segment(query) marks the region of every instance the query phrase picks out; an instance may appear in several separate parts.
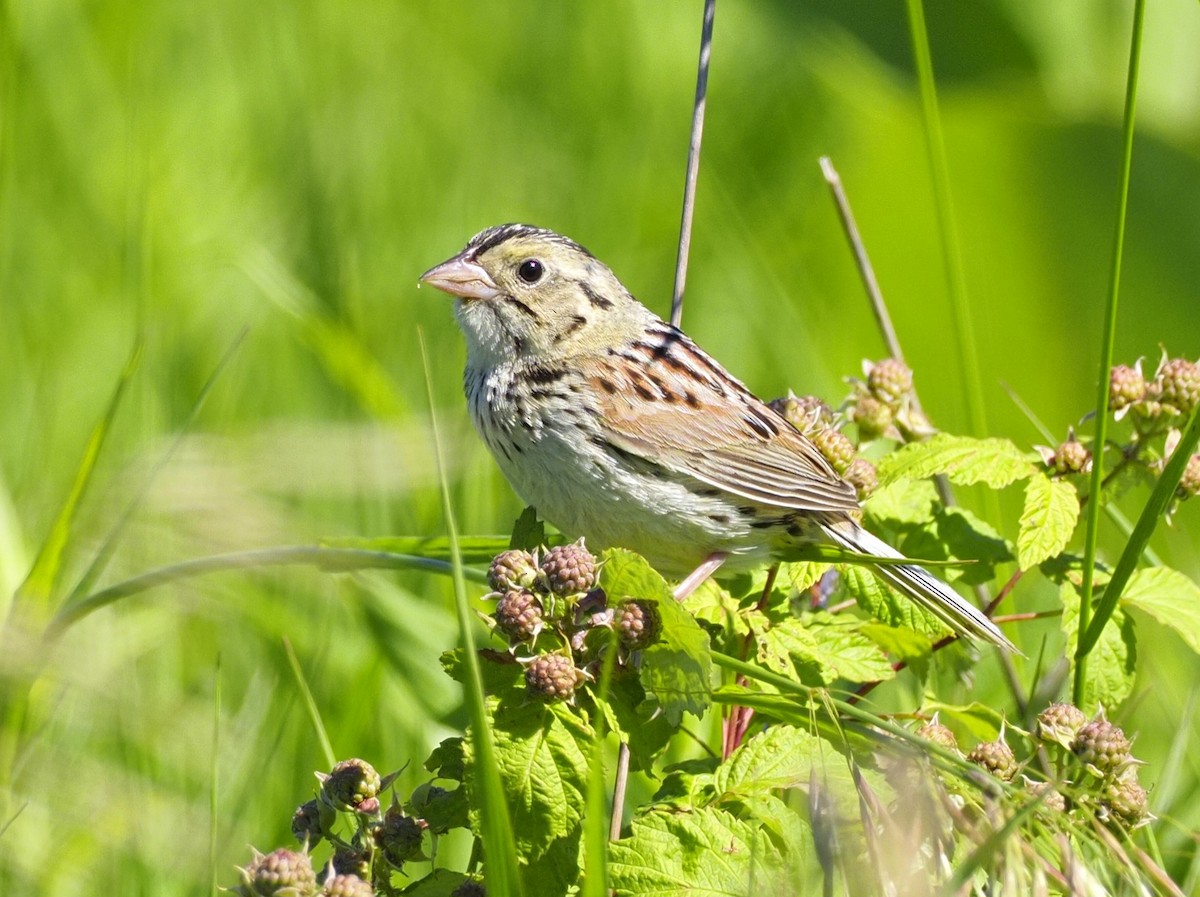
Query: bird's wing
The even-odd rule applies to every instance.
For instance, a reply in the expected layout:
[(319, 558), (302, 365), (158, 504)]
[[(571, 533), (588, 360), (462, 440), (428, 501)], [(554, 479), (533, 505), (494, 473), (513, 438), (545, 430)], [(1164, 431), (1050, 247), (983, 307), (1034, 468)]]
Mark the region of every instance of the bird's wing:
[(578, 365), (599, 401), (599, 418), (604, 438), (618, 451), (631, 453), (677, 473), (688, 475), (710, 486), (757, 503), (800, 511), (845, 513), (859, 509), (854, 487), (839, 477), (815, 446), (786, 420), (754, 395), (676, 330), (666, 346), (660, 342), (635, 343), (631, 349), (590, 358)]

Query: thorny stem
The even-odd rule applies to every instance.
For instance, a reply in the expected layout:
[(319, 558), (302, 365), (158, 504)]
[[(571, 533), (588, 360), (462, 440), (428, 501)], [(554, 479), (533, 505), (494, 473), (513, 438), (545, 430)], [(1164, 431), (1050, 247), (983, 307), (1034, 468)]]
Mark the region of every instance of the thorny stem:
[(697, 80), (685, 181), (685, 187), (670, 320), (673, 326), (680, 326), (694, 212), (695, 196), (705, 111), (708, 76), (711, 58), (711, 47), (716, 0), (705, 0)]

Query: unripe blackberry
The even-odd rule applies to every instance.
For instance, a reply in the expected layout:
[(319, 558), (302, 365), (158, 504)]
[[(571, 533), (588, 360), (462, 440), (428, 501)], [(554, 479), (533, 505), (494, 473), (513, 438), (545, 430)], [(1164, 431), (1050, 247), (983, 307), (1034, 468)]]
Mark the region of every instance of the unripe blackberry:
[(1073, 705), (1066, 703), (1053, 703), (1044, 709), (1037, 717), (1037, 736), (1045, 741), (1057, 743), (1069, 749), (1074, 741), (1080, 729), (1087, 721), (1083, 712)]
[(1114, 781), (1105, 791), (1105, 805), (1117, 818), (1129, 825), (1135, 826), (1146, 819), (1148, 811), (1148, 799), (1146, 790), (1132, 779)]
[(831, 428), (814, 432), (809, 436), (814, 444), (838, 474), (844, 474), (854, 460), (856, 453), (853, 443), (842, 433)]
[(542, 605), (538, 597), (526, 589), (507, 591), (498, 601), (493, 615), (498, 629), (514, 643), (532, 641), (543, 628)]
[(393, 805), (386, 812), (383, 820), (373, 831), (374, 839), (388, 861), (399, 869), (405, 862), (415, 859), (420, 855), (425, 827), (420, 821), (404, 813), (401, 807)]
[(299, 806), (294, 813), (291, 824), (292, 833), (300, 843), (310, 849), (321, 841), (323, 837), (323, 832), (320, 817), (320, 808), (317, 800), (313, 799)]
[(551, 549), (542, 562), (541, 568), (546, 577), (550, 590), (558, 596), (567, 596), (587, 592), (596, 585), (596, 562), (594, 557), (584, 546), (581, 539), (579, 542)]
[(1122, 365), (1117, 365), (1112, 368), (1110, 375), (1109, 402), (1110, 410), (1120, 411), (1146, 398), (1147, 384), (1139, 368)]
[(1092, 459), (1092, 454), (1086, 447), (1072, 436), (1062, 443), (1056, 448), (1051, 462), (1054, 470), (1061, 474), (1066, 474), (1086, 472), (1091, 469)]
[(833, 413), (827, 404), (815, 396), (797, 396), (789, 394), (786, 398), (777, 399), (771, 402), (770, 406), (798, 430), (806, 435), (818, 430), (826, 429), (833, 424)]
[(1177, 488), (1176, 493), (1179, 498), (1184, 499), (1200, 494), (1200, 454), (1193, 454), (1189, 459)]
[(889, 429), (893, 422), (893, 412), (891, 407), (872, 395), (860, 394), (856, 400), (851, 413), (851, 419), (857, 425), (861, 439), (871, 439), (879, 436)]
[(867, 385), (872, 394), (882, 402), (896, 406), (904, 396), (911, 392), (913, 384), (913, 373), (905, 363), (895, 358), (887, 358), (873, 365), (868, 374)]
[(843, 475), (848, 482), (855, 487), (859, 500), (863, 500), (876, 490), (878, 486), (878, 476), (875, 466), (864, 458), (858, 456), (850, 464)]
[(1114, 777), (1127, 767), (1132, 761), (1129, 742), (1121, 728), (1101, 718), (1090, 721), (1081, 727), (1071, 745), (1071, 749), (1078, 759), (1091, 771), (1103, 777)]
[(513, 549), (502, 552), (494, 557), (488, 571), (488, 582), (493, 591), (504, 592), (516, 589), (533, 587), (539, 576), (539, 570), (534, 556), (526, 551)]
[(330, 877), (325, 883), (321, 892), (321, 897), (374, 897), (375, 892), (373, 886), (367, 881), (357, 875), (347, 874), (339, 874)]
[(329, 861), (333, 874), (348, 875), (354, 875), (366, 879), (370, 879), (371, 869), (371, 850), (366, 847), (357, 847), (346, 845), (338, 848), (332, 855)]
[(998, 778), (1004, 781), (1011, 781), (1018, 770), (1018, 765), (1012, 750), (1002, 739), (992, 742), (987, 742), (976, 745), (967, 756), (968, 760), (980, 766)]
[(947, 727), (938, 722), (934, 721), (921, 725), (916, 731), (916, 735), (953, 752), (958, 752), (959, 748), (954, 733)]
[(533, 695), (552, 701), (570, 699), (583, 680), (583, 674), (575, 666), (571, 657), (561, 654), (552, 653), (536, 657), (526, 669), (525, 676), (528, 689)]
[(450, 897), (486, 897), (486, 891), (482, 882), (474, 879), (466, 879), (457, 886), (451, 893)]
[(378, 805), (375, 800), (381, 784), (381, 778), (374, 768), (364, 760), (354, 758), (337, 763), (327, 776), (318, 776), (322, 783), (320, 795), (322, 801), (340, 812), (378, 810)]
[(266, 855), (259, 854), (241, 871), (242, 883), (238, 890), (245, 897), (311, 897), (316, 891), (316, 877), (308, 854), (280, 848)]
[(1161, 401), (1185, 415), (1190, 413), (1200, 402), (1200, 364), (1181, 358), (1167, 360), (1159, 370), (1159, 381), (1161, 385)]
[(1052, 783), (1026, 780), (1026, 787), (1033, 796), (1038, 797), (1045, 796), (1041, 805), (1046, 809), (1060, 813), (1066, 811), (1066, 800), (1062, 793), (1057, 790)]
[(661, 621), (656, 607), (648, 602), (630, 599), (621, 604), (615, 616), (614, 625), (619, 639), (623, 645), (635, 650), (644, 648), (657, 641), (661, 631)]

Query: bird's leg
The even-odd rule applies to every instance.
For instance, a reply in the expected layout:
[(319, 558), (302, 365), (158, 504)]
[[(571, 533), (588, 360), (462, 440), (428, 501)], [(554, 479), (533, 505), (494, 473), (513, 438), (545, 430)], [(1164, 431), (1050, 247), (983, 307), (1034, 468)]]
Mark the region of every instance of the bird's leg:
[(677, 586), (673, 594), (676, 601), (682, 601), (698, 588), (714, 574), (724, 562), (728, 556), (726, 552), (715, 552), (710, 555)]

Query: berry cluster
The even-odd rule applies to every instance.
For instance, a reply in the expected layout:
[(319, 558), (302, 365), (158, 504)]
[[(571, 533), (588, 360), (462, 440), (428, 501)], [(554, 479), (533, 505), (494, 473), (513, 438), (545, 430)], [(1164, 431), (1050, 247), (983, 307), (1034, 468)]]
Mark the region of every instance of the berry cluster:
[[(396, 774), (381, 777), (371, 764), (358, 758), (337, 762), (329, 773), (316, 773), (320, 786), (316, 797), (298, 806), (293, 815), (290, 828), (300, 845), (300, 850), (281, 848), (266, 854), (254, 851), (251, 862), (239, 869), (240, 884), (231, 890), (243, 897), (367, 897), (397, 893), (394, 875), (404, 873), (405, 864), (425, 859), (424, 842), (458, 825), (466, 825), (465, 808), (458, 814), (456, 794), (428, 783), (417, 788), (406, 806), (401, 804), (395, 795), (385, 811), (379, 797), (391, 786)], [(482, 884), (467, 876), (452, 893), (456, 897), (483, 895)], [(329, 856), (322, 866), (313, 863), (313, 851), (323, 842), (330, 844)]]
[[(1036, 741), (1049, 750), (1054, 772), (1053, 781), (1036, 781), (1023, 776), (1025, 788), (1033, 796), (1041, 799), (1044, 809), (1054, 812), (1091, 813), (1102, 820), (1133, 829), (1149, 822), (1146, 790), (1137, 782), (1137, 768), (1141, 763), (1132, 756), (1130, 741), (1119, 727), (1105, 719), (1102, 712), (1090, 720), (1075, 706), (1065, 703), (1054, 703), (1045, 708), (1037, 718)], [(1035, 742), (1029, 745), (1029, 758), (1019, 761), (1002, 730), (998, 740), (976, 744), (965, 757), (1002, 782), (1012, 782), (1030, 762), (1039, 747)], [(946, 750), (960, 754), (955, 734), (935, 717), (915, 730), (917, 735)]]
[(787, 397), (770, 402), (772, 407), (802, 433), (807, 436), (835, 471), (855, 487), (861, 500), (876, 488), (878, 480), (875, 468), (869, 461), (859, 456), (854, 443), (840, 431), (836, 416), (827, 404), (812, 396), (798, 396), (789, 393)]
[(592, 669), (605, 656), (596, 643), (606, 633), (617, 638), (621, 663), (632, 661), (635, 652), (655, 643), (662, 627), (653, 602), (628, 597), (612, 604), (598, 584), (598, 563), (581, 541), (540, 553), (511, 549), (494, 557), (487, 574), (493, 592), (488, 597), (496, 602), (491, 618), (493, 630), (507, 639), (511, 651), (533, 652), (517, 659), (524, 665), (527, 690), (531, 697), (547, 701), (570, 701), (579, 687), (594, 675)]

